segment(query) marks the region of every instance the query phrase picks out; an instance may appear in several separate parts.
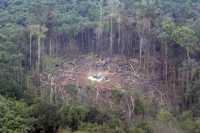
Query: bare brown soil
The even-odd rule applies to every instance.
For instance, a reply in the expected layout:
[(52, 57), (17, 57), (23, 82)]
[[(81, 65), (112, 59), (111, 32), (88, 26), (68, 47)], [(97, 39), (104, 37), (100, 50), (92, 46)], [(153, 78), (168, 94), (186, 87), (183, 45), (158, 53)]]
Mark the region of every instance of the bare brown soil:
[[(93, 87), (97, 88), (102, 89), (111, 89), (116, 86), (130, 86), (135, 84), (136, 83), (136, 79), (140, 76), (137, 74), (135, 69), (137, 68), (138, 62), (136, 59), (133, 59), (129, 60), (124, 57), (118, 56), (116, 56), (112, 58), (92, 56), (85, 55), (78, 58), (73, 59), (69, 60), (66, 59), (66, 60), (62, 67), (62, 70), (59, 71), (55, 77), (55, 81), (57, 85), (64, 86), (71, 84), (72, 84), (83, 87), (90, 86), (91, 84), (96, 85)], [(89, 80), (88, 78), (89, 76), (99, 74), (97, 73), (101, 73), (101, 75), (105, 77), (104, 78), (101, 82), (97, 82)]]

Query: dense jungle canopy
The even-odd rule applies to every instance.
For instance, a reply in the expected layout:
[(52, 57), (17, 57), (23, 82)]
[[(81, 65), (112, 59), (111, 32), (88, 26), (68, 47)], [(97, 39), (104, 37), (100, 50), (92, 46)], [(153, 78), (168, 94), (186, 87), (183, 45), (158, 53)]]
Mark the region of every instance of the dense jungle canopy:
[(200, 133), (200, 0), (0, 0), (0, 133), (162, 133)]

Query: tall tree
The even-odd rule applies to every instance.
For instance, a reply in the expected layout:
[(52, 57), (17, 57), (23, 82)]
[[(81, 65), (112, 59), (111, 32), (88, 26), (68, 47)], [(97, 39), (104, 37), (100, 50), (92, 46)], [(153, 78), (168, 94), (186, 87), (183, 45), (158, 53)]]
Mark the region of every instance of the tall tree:
[(162, 25), (159, 35), (159, 39), (160, 37), (161, 42), (164, 46), (165, 56), (165, 80), (167, 84), (168, 76), (168, 50), (169, 52), (168, 48), (170, 44), (171, 42), (172, 44), (172, 35), (173, 31), (176, 27), (173, 21), (169, 18), (165, 18), (163, 22), (162, 21)]
[(31, 45), (32, 39), (31, 41), (32, 35), (36, 35), (37, 37), (38, 53), (37, 51), (38, 57), (37, 62), (38, 60), (37, 64), (37, 68), (38, 72), (40, 71), (40, 67), (41, 55), (41, 38), (44, 38), (45, 37), (45, 33), (49, 30), (44, 26), (38, 25), (31, 25), (27, 27), (29, 28), (28, 29), (30, 33), (30, 54), (32, 53), (31, 50)]
[(183, 26), (178, 26), (174, 31), (172, 34), (173, 39), (184, 48), (186, 49), (188, 61), (190, 58), (190, 53), (192, 53), (197, 46), (197, 43), (198, 39), (195, 32), (191, 29), (189, 27)]

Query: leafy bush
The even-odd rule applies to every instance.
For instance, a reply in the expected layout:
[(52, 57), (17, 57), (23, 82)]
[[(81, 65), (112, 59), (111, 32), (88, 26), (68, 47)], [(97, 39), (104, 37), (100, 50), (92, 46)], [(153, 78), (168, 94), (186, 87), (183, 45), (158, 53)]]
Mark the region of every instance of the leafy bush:
[(29, 133), (27, 132), (31, 129), (31, 125), (32, 119), (29, 115), (28, 112), (28, 107), (25, 103), (13, 100), (9, 100), (4, 98), (5, 97), (0, 96), (0, 132), (3, 133)]
[(73, 133), (91, 133), (93, 132), (83, 131), (76, 131)]
[(64, 106), (62, 110), (62, 123), (64, 127), (65, 125), (69, 127), (73, 131), (78, 129), (79, 126), (80, 128), (81, 123), (85, 120), (87, 112), (88, 112), (88, 109), (83, 106), (77, 105), (79, 106), (72, 105), (70, 106), (69, 104), (68, 106)]
[(157, 117), (160, 121), (165, 122), (170, 122), (168, 121), (172, 120), (172, 114), (166, 110), (163, 110), (163, 109), (158, 113)]
[(130, 131), (128, 132), (133, 133), (145, 133), (143, 129), (135, 127), (135, 128), (130, 129)]
[(109, 127), (109, 125), (107, 124), (100, 125), (96, 124), (86, 123), (87, 124), (82, 124), (82, 125), (78, 131), (81, 131), (85, 133), (97, 133), (95, 132), (102, 133), (125, 133), (125, 132), (122, 128), (118, 127), (114, 128)]
[(140, 123), (139, 123), (134, 127), (129, 130), (130, 133), (153, 133), (153, 130), (150, 125), (146, 122), (142, 122)]
[(37, 100), (35, 104), (31, 106), (33, 107), (32, 108), (30, 112), (31, 116), (34, 118), (33, 127), (30, 132), (33, 133), (53, 133), (57, 132), (58, 129), (61, 121), (60, 115), (56, 106), (41, 100)]
[(103, 112), (101, 112), (95, 108), (91, 107), (87, 113), (86, 118), (86, 122), (88, 122), (102, 124), (109, 121), (110, 120), (110, 116), (107, 114)]
[(43, 64), (41, 65), (43, 65), (43, 69), (50, 73), (54, 73), (54, 71), (58, 68), (55, 66), (60, 66), (60, 65), (62, 62), (61, 58), (57, 57), (51, 57), (45, 56), (44, 58), (43, 56), (42, 62), (43, 60)]
[(121, 99), (124, 95), (124, 91), (119, 89), (112, 89), (112, 96), (114, 100), (115, 98), (116, 102), (120, 102)]
[[(0, 62), (0, 95), (6, 96), (19, 99), (23, 97), (24, 95), (25, 85), (24, 74), (21, 72), (24, 70), (18, 67), (14, 67), (8, 66), (4, 64), (1, 64)], [(16, 74), (18, 75), (15, 75)]]
[(183, 112), (183, 113), (180, 117), (179, 119), (180, 123), (181, 126), (183, 130), (187, 133), (199, 133), (200, 131), (200, 119), (194, 119), (191, 112)]
[(70, 85), (65, 86), (65, 91), (71, 95), (73, 96), (77, 96), (76, 95), (78, 91), (77, 86), (72, 84), (68, 84)]
[(135, 107), (134, 111), (136, 115), (142, 115), (140, 114), (144, 115), (145, 109), (144, 110), (144, 105), (140, 99), (139, 98), (135, 100)]

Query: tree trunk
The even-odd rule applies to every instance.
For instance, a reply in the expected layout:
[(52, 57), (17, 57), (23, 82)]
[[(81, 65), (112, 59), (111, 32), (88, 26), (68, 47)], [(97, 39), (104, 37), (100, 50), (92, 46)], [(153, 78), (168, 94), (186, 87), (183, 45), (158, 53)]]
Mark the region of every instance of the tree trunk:
[(30, 69), (32, 65), (32, 33), (30, 31)]
[(112, 56), (113, 52), (113, 19), (111, 17), (111, 23), (110, 21), (111, 25), (110, 36), (110, 53)]
[(167, 44), (165, 44), (165, 82), (167, 85), (168, 77), (168, 51)]
[[(189, 89), (189, 82), (190, 78), (189, 80), (190, 72), (189, 68), (187, 68), (186, 74), (187, 72), (186, 85), (187, 89)], [(189, 67), (190, 63), (190, 55), (188, 49), (187, 51), (187, 62), (188, 66), (186, 67)]]
[(41, 53), (41, 42), (40, 44), (41, 39), (39, 35), (38, 38), (38, 72), (40, 72), (40, 67)]
[(51, 77), (50, 78), (50, 87), (51, 85), (50, 89), (51, 87), (50, 92), (50, 103), (53, 103), (53, 99), (54, 91), (53, 84), (54, 80), (53, 76)]
[(118, 44), (117, 51), (119, 52), (120, 45), (121, 39), (121, 24), (120, 26), (121, 17), (119, 16), (118, 20), (119, 18), (118, 22), (119, 20), (118, 25)]
[(141, 35), (140, 39), (139, 50), (139, 61), (141, 67), (142, 64), (142, 53), (143, 47), (144, 39)]
[(190, 54), (188, 50), (187, 51), (187, 55), (188, 63), (189, 65), (190, 58)]
[(50, 38), (50, 44), (49, 51), (49, 55), (52, 56), (52, 42)]

